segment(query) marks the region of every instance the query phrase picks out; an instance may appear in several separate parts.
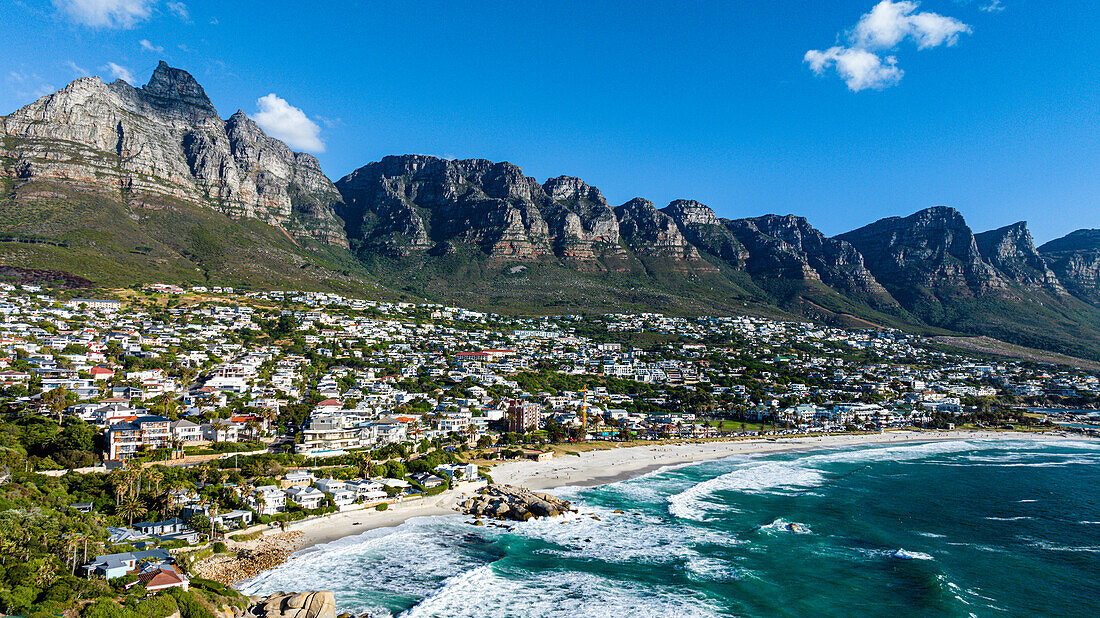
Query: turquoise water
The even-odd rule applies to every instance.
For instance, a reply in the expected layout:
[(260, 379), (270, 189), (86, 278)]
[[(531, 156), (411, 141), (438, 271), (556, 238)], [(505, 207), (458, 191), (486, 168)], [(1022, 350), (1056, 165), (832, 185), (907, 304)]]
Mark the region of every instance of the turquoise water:
[(248, 593), (317, 589), (335, 590), (339, 610), (413, 616), (838, 616), (891, 614), (897, 616), (1100, 615), (1100, 442), (948, 441), (944, 442), (727, 459), (660, 471), (633, 480), (592, 488), (567, 488), (556, 492), (579, 502), (583, 515), (567, 520), (532, 521), (506, 528), (469, 526), (461, 516), (414, 519), (397, 528), (371, 531), (305, 553), (241, 587)]

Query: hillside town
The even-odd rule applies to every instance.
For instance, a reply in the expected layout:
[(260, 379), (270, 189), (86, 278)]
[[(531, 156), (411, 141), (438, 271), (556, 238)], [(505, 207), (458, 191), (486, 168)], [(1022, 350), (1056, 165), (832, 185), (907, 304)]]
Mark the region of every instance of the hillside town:
[[(181, 550), (232, 537), (241, 540), (304, 519), (394, 505), (489, 480), (488, 464), (509, 459), (553, 457), (551, 445), (792, 436), (833, 432), (877, 432), (893, 428), (950, 429), (961, 426), (1001, 429), (1051, 427), (1051, 419), (1027, 410), (1057, 406), (1090, 408), (1100, 401), (1100, 380), (1089, 372), (1023, 362), (977, 359), (889, 329), (845, 329), (758, 317), (676, 317), (650, 313), (512, 317), (440, 305), (372, 301), (314, 292), (240, 292), (230, 289), (158, 285), (93, 297), (0, 283), (0, 390), (5, 418), (4, 446), (21, 457), (22, 474), (55, 479), (73, 517), (98, 514), (103, 529), (80, 532), (86, 555), (66, 543), (72, 572), (86, 578), (158, 590), (191, 585)], [(1094, 432), (1086, 419), (1063, 429)], [(231, 582), (250, 572), (246, 568), (220, 577)]]
[(472, 445), (495, 445), (538, 430), (573, 439), (625, 438), (652, 439), (725, 436), (747, 432), (796, 432), (941, 426), (944, 419), (990, 408), (989, 401), (1036, 405), (1064, 400), (1081, 407), (1100, 398), (1100, 379), (1089, 373), (1009, 362), (978, 362), (925, 346), (918, 337), (891, 330), (847, 330), (754, 317), (690, 318), (654, 314), (513, 318), (439, 305), (376, 302), (320, 293), (273, 292), (233, 295), (232, 290), (196, 288), (187, 293), (216, 295), (204, 302), (153, 304), (158, 297), (183, 298), (183, 288), (151, 285), (143, 304), (100, 299), (57, 299), (34, 287), (5, 285), (0, 295), (0, 382), (8, 407), (59, 419), (74, 418), (102, 430), (104, 448), (96, 460), (119, 462), (165, 449), (185, 452), (202, 444), (271, 444), (308, 457), (326, 457), (393, 444), (460, 437)]

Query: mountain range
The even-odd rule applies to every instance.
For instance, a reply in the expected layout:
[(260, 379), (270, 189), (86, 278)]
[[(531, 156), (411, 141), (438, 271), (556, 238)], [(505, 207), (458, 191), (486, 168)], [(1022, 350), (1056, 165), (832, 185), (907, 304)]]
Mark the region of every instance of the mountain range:
[(122, 287), (154, 281), (276, 289), (289, 288), (357, 292), (395, 298), (436, 300), (513, 312), (662, 311), (680, 313), (747, 313), (803, 318), (850, 326), (889, 326), (932, 334), (971, 333), (1083, 357), (1100, 358), (1100, 230), (1080, 230), (1036, 248), (1025, 222), (975, 234), (957, 210), (939, 205), (905, 217), (891, 217), (831, 238), (793, 214), (727, 220), (699, 201), (677, 200), (661, 208), (641, 197), (613, 207), (596, 187), (566, 175), (540, 182), (510, 163), (403, 155), (369, 163), (334, 183), (322, 171), (317, 160), (269, 136), (241, 110), (223, 120), (192, 75), (161, 62), (143, 88), (87, 76), (0, 119), (0, 269), (5, 277), (24, 276)]

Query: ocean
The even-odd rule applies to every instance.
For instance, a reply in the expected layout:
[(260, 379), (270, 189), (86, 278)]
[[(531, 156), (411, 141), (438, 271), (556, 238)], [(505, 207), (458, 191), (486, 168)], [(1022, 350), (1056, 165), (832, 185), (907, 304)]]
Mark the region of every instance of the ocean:
[(335, 591), (339, 610), (383, 616), (897, 616), (1100, 616), (1100, 442), (1004, 439), (880, 446), (730, 458), (660, 470), (634, 479), (596, 487), (559, 489), (554, 492), (577, 502), (581, 515), (502, 526), (474, 527), (461, 515), (413, 519), (396, 528), (374, 530), (302, 552), (284, 565), (240, 586), (248, 594), (324, 589)]

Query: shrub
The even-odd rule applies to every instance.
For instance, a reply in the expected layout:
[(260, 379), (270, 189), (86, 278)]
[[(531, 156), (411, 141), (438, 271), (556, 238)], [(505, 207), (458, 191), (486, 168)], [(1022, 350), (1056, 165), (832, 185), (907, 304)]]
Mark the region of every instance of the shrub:
[(380, 512), (382, 511), (386, 511), (388, 508), (388, 503), (383, 502), (377, 505), (376, 504), (375, 510)]
[(225, 543), (221, 541), (218, 541), (213, 544), (213, 551), (216, 553), (224, 553), (227, 551), (227, 547)]
[(178, 605), (174, 598), (168, 594), (162, 592), (151, 598), (145, 599), (137, 603), (134, 608), (134, 612), (138, 615), (148, 618), (166, 618), (175, 614), (178, 610)]

